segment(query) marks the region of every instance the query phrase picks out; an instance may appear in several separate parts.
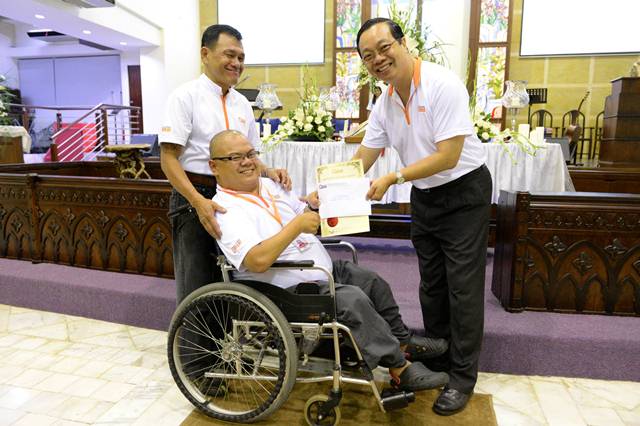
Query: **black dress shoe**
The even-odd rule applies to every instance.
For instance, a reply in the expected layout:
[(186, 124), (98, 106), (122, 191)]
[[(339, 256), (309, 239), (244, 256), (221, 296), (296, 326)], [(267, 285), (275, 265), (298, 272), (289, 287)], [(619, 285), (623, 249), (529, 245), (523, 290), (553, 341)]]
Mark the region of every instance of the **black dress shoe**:
[(421, 336), (412, 335), (409, 342), (404, 350), (405, 354), (405, 358), (411, 361), (420, 361), (437, 357), (445, 353), (448, 348), (448, 342), (446, 339), (438, 338), (429, 338)]
[(452, 415), (461, 411), (464, 409), (470, 398), (471, 394), (466, 394), (451, 388), (445, 387), (440, 394), (434, 403), (432, 408), (435, 413), (445, 416)]

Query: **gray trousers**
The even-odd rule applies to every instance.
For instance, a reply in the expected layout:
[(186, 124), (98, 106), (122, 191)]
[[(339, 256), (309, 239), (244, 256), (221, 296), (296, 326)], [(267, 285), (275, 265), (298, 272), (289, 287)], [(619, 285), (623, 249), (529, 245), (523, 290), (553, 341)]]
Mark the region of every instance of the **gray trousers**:
[[(339, 260), (333, 262), (333, 274), (336, 285), (336, 301), (338, 321), (349, 327), (366, 363), (369, 368), (373, 369), (379, 365), (387, 367), (401, 367), (405, 362), (404, 354), (400, 349), (400, 344), (408, 344), (410, 337), (410, 332), (402, 320), (398, 307), (388, 283), (374, 272), (366, 270), (350, 262)], [(320, 283), (320, 294), (329, 294), (329, 286), (325, 283)]]
[(425, 329), (427, 336), (450, 339), (449, 368), (450, 379), (449, 387), (468, 394), (474, 389), (477, 378), (479, 357), (483, 335), (485, 270), (492, 181), (488, 169), (483, 166), (445, 185), (429, 190), (419, 190), (413, 187), (411, 194), (412, 221), (411, 228), (411, 239), (418, 255), (420, 275), (420, 286), (419, 293)]

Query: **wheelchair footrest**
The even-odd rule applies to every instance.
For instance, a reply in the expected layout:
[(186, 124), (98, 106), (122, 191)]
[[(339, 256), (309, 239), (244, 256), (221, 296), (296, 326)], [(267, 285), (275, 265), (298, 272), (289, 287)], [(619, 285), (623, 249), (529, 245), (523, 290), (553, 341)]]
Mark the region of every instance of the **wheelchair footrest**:
[(386, 411), (390, 411), (405, 408), (411, 403), (415, 401), (415, 392), (398, 391), (392, 388), (385, 388), (381, 393), (381, 402), (385, 410)]

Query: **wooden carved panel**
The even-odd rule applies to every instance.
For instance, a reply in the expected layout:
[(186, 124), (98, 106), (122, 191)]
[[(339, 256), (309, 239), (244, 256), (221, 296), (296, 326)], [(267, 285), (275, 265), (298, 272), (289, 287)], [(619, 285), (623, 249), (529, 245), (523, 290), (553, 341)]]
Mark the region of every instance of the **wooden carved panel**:
[[(86, 176), (87, 170), (101, 176), (110, 174), (110, 167), (97, 163), (88, 167), (81, 167), (75, 162), (66, 167), (72, 176), (64, 176), (65, 166), (57, 164), (40, 166), (52, 175), (20, 174), (0, 174), (0, 256), (12, 258), (26, 259), (115, 271), (146, 274), (167, 277), (173, 277), (171, 229), (167, 216), (169, 197), (171, 189), (167, 181), (138, 181)], [(17, 172), (16, 166), (10, 166), (13, 172)]]
[(492, 290), (507, 309), (516, 311), (525, 309), (583, 313), (604, 313), (626, 315), (640, 315), (640, 195), (595, 194), (591, 193), (537, 194), (503, 194), (505, 201), (499, 207), (498, 225), (508, 228), (498, 233)]

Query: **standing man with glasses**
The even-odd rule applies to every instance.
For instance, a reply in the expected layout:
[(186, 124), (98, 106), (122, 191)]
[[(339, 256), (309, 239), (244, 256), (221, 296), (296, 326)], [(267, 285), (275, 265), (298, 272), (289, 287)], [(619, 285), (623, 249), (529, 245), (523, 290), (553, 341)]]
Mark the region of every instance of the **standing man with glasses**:
[(371, 167), (385, 147), (392, 146), (397, 150), (405, 167), (373, 181), (368, 194), (369, 199), (380, 200), (391, 185), (411, 181), (413, 185), (411, 193), (411, 237), (418, 256), (421, 281), (419, 291), (426, 336), (450, 339), (449, 351), (439, 365), (448, 371), (450, 380), (434, 403), (433, 410), (440, 415), (450, 415), (464, 409), (477, 381), (478, 361), (483, 334), (485, 265), (492, 184), (490, 174), (485, 165), (486, 154), (475, 134), (468, 105), (468, 93), (459, 78), (447, 68), (412, 57), (407, 48), (403, 32), (397, 23), (385, 18), (373, 18), (364, 23), (357, 35), (358, 51), (370, 74), (390, 85), (377, 101), (370, 116), (364, 139), (354, 158), (363, 160), (365, 171)]
[(448, 349), (445, 339), (429, 339), (411, 335), (403, 322), (389, 284), (376, 274), (350, 262), (331, 260), (328, 253), (315, 236), (320, 222), (320, 216), (295, 196), (279, 187), (268, 179), (260, 178), (256, 165), (257, 153), (243, 134), (232, 131), (223, 131), (212, 138), (210, 167), (218, 182), (218, 191), (214, 199), (227, 208), (229, 212), (218, 217), (223, 233), (220, 246), (226, 257), (239, 271), (233, 275), (237, 279), (248, 279), (270, 283), (293, 292), (300, 282), (317, 281), (320, 294), (329, 294), (330, 290), (324, 273), (312, 270), (269, 270), (274, 261), (296, 261), (313, 259), (316, 264), (330, 270), (336, 282), (336, 308), (338, 320), (349, 327), (369, 370), (381, 365), (388, 367), (395, 386), (407, 392), (438, 388), (448, 382), (447, 374), (430, 370), (420, 363), (412, 363), (405, 359), (405, 351), (419, 351), (430, 357), (441, 355)]
[[(173, 187), (170, 202), (170, 215), (173, 231), (173, 254), (178, 303), (197, 288), (212, 282), (221, 281), (220, 270), (211, 254), (219, 252), (215, 240), (220, 237), (220, 229), (214, 214), (225, 210), (211, 200), (216, 193), (216, 182), (209, 167), (209, 142), (214, 135), (224, 130), (234, 129), (242, 133), (257, 147), (260, 141), (256, 128), (252, 109), (247, 99), (232, 87), (237, 84), (244, 67), (245, 56), (239, 31), (228, 25), (212, 25), (205, 30), (202, 36), (200, 55), (205, 72), (197, 79), (181, 86), (172, 93), (169, 99), (160, 136), (162, 169)], [(260, 163), (263, 173), (286, 188), (290, 188), (291, 182), (285, 170), (267, 169)]]

